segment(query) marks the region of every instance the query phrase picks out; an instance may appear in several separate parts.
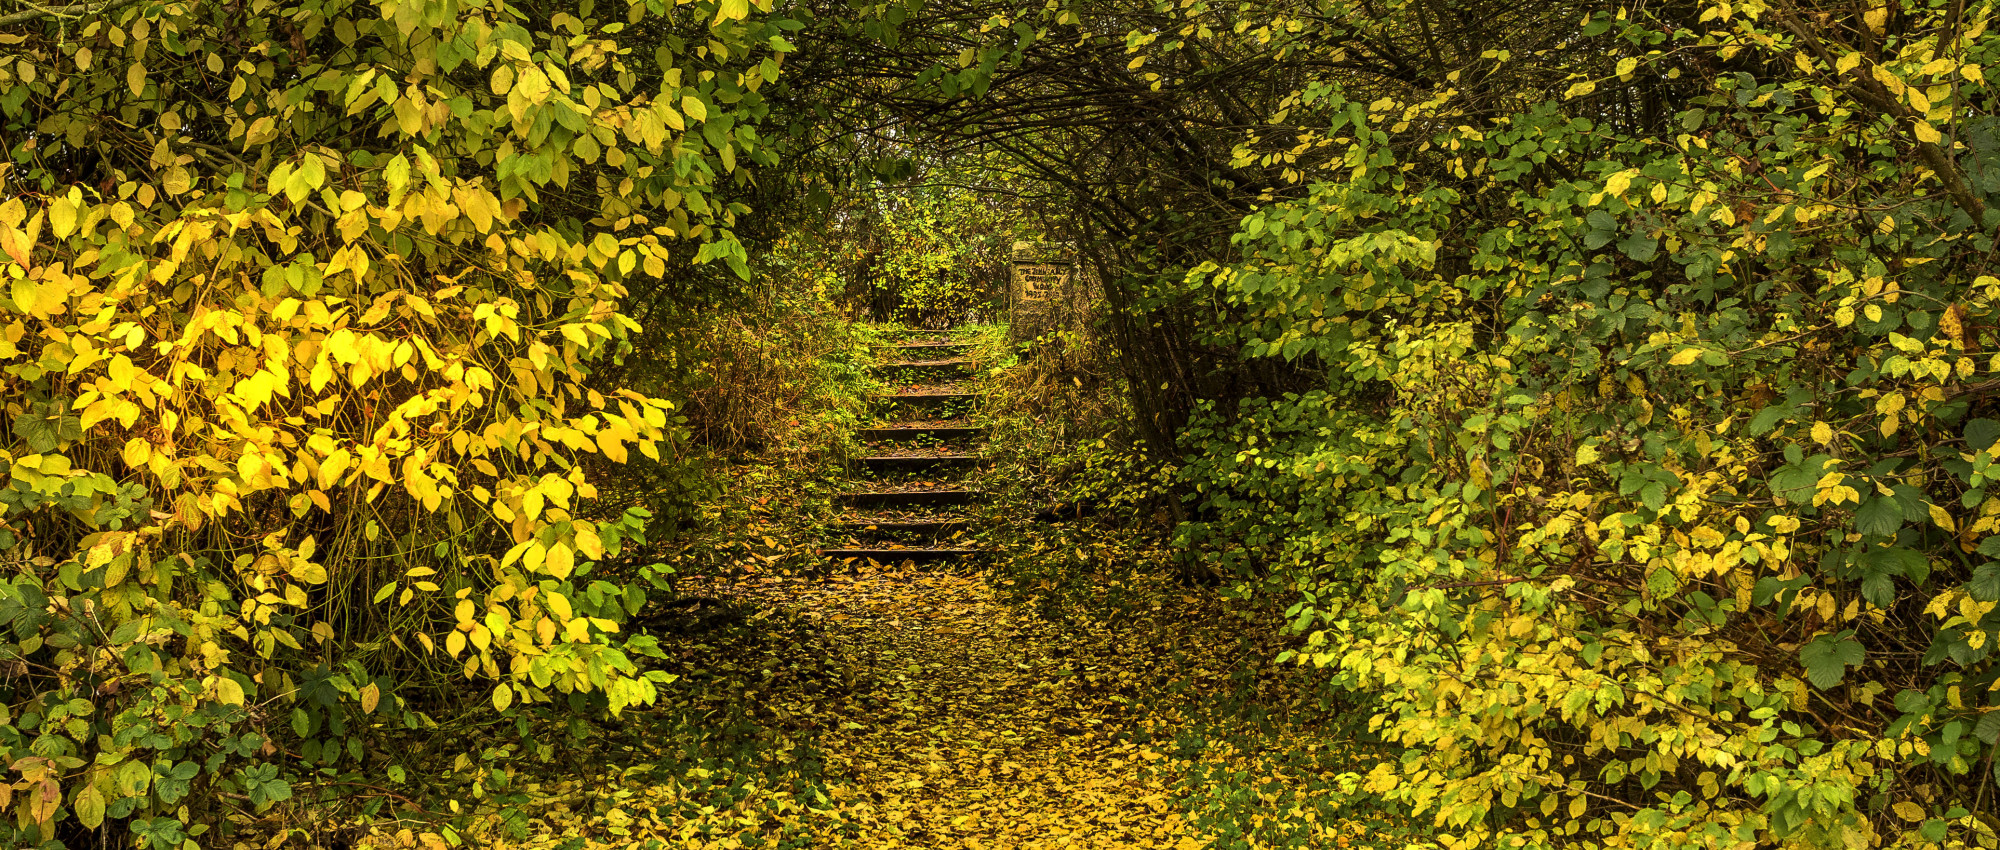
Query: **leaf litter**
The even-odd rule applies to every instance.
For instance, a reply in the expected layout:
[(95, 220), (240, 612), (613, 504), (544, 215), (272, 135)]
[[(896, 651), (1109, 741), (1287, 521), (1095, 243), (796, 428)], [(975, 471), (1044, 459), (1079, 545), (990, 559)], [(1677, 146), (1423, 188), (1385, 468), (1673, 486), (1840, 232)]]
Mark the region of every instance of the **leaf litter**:
[[(513, 850), (624, 848), (1175, 848), (1347, 847), (1368, 833), (1345, 807), (1357, 781), (1353, 756), (1305, 719), (1311, 713), (1288, 686), (1274, 690), (1296, 706), (1261, 697), (1256, 712), (1284, 714), (1286, 723), (1259, 725), (1217, 714), (1216, 694), (1241, 692), (1249, 657), (1271, 658), (1272, 646), (1245, 643), (1246, 630), (1210, 600), (1167, 583), (1145, 589), (1153, 602), (1143, 617), (1051, 615), (1012, 583), (974, 570), (867, 564), (819, 576), (772, 572), (683, 584), (680, 604), (635, 624), (663, 637), (667, 668), (681, 676), (653, 707), (592, 728), (576, 748), (520, 773), (537, 777), (495, 793), (459, 820), (455, 835), (464, 845)], [(421, 847), (437, 836), (384, 824), (356, 847)], [(1297, 677), (1268, 671), (1258, 678), (1294, 682)]]

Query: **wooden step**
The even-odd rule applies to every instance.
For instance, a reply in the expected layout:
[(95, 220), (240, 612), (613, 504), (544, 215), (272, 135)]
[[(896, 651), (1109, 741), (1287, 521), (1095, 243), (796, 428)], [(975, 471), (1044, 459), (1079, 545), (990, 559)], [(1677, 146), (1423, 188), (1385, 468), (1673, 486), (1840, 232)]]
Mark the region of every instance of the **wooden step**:
[(980, 550), (964, 548), (935, 548), (879, 549), (851, 548), (847, 549), (824, 549), (819, 553), (824, 557), (841, 560), (848, 559), (865, 559), (879, 563), (898, 563), (906, 561), (928, 562), (964, 559), (980, 554)]
[(969, 360), (939, 360), (935, 361), (901, 361), (875, 364), (870, 370), (878, 376), (898, 379), (901, 384), (926, 381), (958, 380), (977, 374), (976, 364)]
[(867, 531), (921, 533), (943, 533), (961, 530), (969, 526), (971, 521), (961, 518), (931, 518), (925, 519), (890, 520), (876, 520), (858, 519), (841, 521), (835, 524), (851, 531)]
[(903, 509), (919, 507), (969, 505), (976, 502), (986, 494), (980, 491), (955, 488), (949, 489), (933, 489), (898, 491), (864, 491), (841, 494), (836, 501), (845, 506), (859, 508)]
[(969, 370), (976, 365), (976, 361), (965, 358), (954, 359), (897, 361), (878, 363), (873, 368), (877, 370), (900, 369), (946, 369)]
[(988, 429), (984, 426), (967, 426), (880, 427), (858, 429), (857, 436), (864, 441), (876, 441), (880, 440), (901, 441), (928, 438), (944, 441), (975, 439), (984, 435)]
[(916, 343), (898, 343), (894, 347), (908, 356), (917, 357), (944, 355), (961, 354), (975, 347), (975, 343), (967, 342), (920, 342)]
[(944, 405), (956, 400), (977, 400), (983, 397), (980, 393), (944, 393), (899, 392), (893, 394), (879, 397), (899, 404), (912, 405)]
[(956, 455), (904, 456), (873, 456), (857, 458), (858, 463), (864, 468), (873, 471), (913, 471), (929, 469), (948, 468), (958, 469), (976, 466), (983, 460), (980, 456), (969, 454), (954, 454)]

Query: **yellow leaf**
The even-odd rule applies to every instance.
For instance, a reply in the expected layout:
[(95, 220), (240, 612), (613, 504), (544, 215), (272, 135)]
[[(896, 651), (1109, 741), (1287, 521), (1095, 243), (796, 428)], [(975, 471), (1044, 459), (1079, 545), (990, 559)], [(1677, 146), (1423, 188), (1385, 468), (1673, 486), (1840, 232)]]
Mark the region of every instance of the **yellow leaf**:
[(1874, 65), (1871, 69), (1872, 76), (1887, 89), (1898, 96), (1907, 88), (1906, 84), (1892, 72), (1882, 65)]
[(67, 238), (75, 229), (78, 212), (77, 206), (66, 198), (57, 198), (49, 206), (49, 218), (53, 235), (59, 239)]
[(360, 690), (360, 704), (364, 713), (371, 713), (377, 708), (380, 698), (380, 687), (372, 682)]
[(1594, 93), (1596, 86), (1596, 82), (1587, 80), (1573, 85), (1568, 89), (1564, 96), (1566, 99), (1584, 96)]
[(291, 575), (300, 580), (310, 584), (322, 584), (328, 581), (328, 575), (326, 570), (322, 565), (309, 561), (300, 560), (293, 563), (289, 571)]
[(1919, 141), (1934, 144), (1940, 142), (1942, 138), (1941, 133), (1927, 121), (1919, 120), (1914, 123), (1914, 134)]
[(530, 65), (520, 71), (515, 87), (519, 94), (529, 102), (535, 104), (545, 103), (551, 91), (551, 83), (547, 76), (536, 66)]
[(748, 0), (721, 0), (718, 5), (716, 21), (739, 20), (747, 17), (749, 6)]
[(1638, 64), (1638, 59), (1631, 57), (1627, 57), (1619, 61), (1616, 68), (1617, 75), (1622, 79), (1630, 79)]
[(408, 98), (402, 98), (395, 102), (393, 109), (400, 131), (405, 135), (413, 136), (419, 134), (423, 128), (423, 119), (420, 108)]
[(492, 695), (492, 702), (496, 711), (504, 712), (512, 705), (514, 698), (513, 691), (507, 683), (500, 683), (495, 689)]
[(543, 568), (549, 573), (560, 579), (568, 578), (573, 569), (573, 554), (569, 546), (558, 541), (550, 546), (543, 561)]
[(705, 121), (708, 115), (705, 102), (693, 95), (688, 95), (681, 98), (681, 111), (690, 119), (697, 121)]
[(35, 282), (25, 279), (15, 279), (11, 285), (11, 294), (17, 310), (27, 314), (35, 314), (37, 305), (39, 301), (39, 291)]
[(1910, 801), (1902, 801), (1895, 804), (1892, 808), (1899, 817), (1912, 822), (1924, 820), (1926, 813), (1922, 806)]
[(1930, 517), (1935, 524), (1949, 532), (1956, 532), (1955, 522), (1945, 509), (1938, 505), (1932, 504), (1927, 507)]
[(95, 829), (104, 823), (106, 804), (103, 792), (95, 785), (87, 785), (75, 797), (73, 807), (80, 824), (88, 828)]
[(1822, 445), (1830, 445), (1833, 440), (1833, 432), (1830, 426), (1824, 422), (1816, 422), (1812, 428), (1811, 434), (1814, 441)]
[(233, 679), (226, 676), (218, 676), (216, 680), (216, 692), (218, 701), (232, 705), (243, 705), (245, 701), (245, 694), (242, 686)]
[(135, 97), (143, 96), (147, 74), (147, 69), (143, 63), (135, 63), (127, 68), (126, 79), (127, 85)]
[(488, 206), (485, 192), (478, 187), (469, 184), (460, 186), (454, 189), (454, 195), (462, 212), (469, 218), (477, 229), (482, 233), (490, 231), (493, 221), (492, 208)]
[(33, 245), (26, 233), (15, 228), (0, 226), (0, 252), (4, 252), (8, 258), (24, 268), (29, 268)]
[(1699, 358), (1701, 353), (1701, 349), (1693, 347), (1689, 347), (1683, 349), (1672, 356), (1669, 362), (1670, 365), (1677, 366), (1689, 365)]
[(1841, 57), (1836, 63), (1836, 72), (1840, 74), (1844, 74), (1858, 67), (1863, 58), (1859, 52), (1849, 52)]
[(592, 560), (601, 560), (604, 555), (604, 548), (599, 535), (594, 529), (579, 525), (575, 540), (576, 550)]

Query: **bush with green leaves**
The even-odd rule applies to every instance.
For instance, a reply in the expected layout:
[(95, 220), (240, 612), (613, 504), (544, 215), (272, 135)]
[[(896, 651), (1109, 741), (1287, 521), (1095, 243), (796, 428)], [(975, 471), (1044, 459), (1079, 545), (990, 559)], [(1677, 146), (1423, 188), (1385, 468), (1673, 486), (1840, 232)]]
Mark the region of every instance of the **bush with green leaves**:
[(1234, 241), (1241, 258), (1202, 266), (1189, 279), (1232, 306), (1245, 357), (1285, 360), (1324, 375), (1321, 390), (1212, 408), (1181, 433), (1199, 518), (1181, 536), (1247, 582), (1296, 592), (1297, 658), (1381, 702), (1373, 724), (1408, 753), (1371, 774), (1365, 787), (1434, 817), (1439, 830), (1471, 844), (1610, 846), (1991, 846), (1999, 823), (2000, 496), (1988, 495), (2000, 421), (1990, 390), (2000, 348), (2000, 280), (1992, 276), (2000, 189), (2000, 121), (1984, 71), (1998, 59), (1990, 11), (1898, 3), (1837, 23), (1790, 3), (1590, 13), (1570, 36), (1574, 51), (1499, 59), (1569, 74), (1567, 92), (1476, 119), (1427, 94), (1350, 101), (1337, 86), (1304, 85), (1295, 105), (1350, 170), (1246, 216)]

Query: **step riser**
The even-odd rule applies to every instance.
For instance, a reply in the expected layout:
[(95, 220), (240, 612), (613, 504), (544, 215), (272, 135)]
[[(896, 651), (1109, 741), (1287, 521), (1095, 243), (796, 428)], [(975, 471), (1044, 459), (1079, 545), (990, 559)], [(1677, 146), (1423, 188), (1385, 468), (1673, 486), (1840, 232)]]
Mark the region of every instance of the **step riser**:
[(857, 563), (868, 560), (884, 564), (893, 564), (908, 561), (927, 563), (970, 560), (982, 553), (960, 550), (824, 550), (821, 555), (829, 560), (842, 561), (851, 558)]
[(964, 520), (954, 519), (889, 521), (877, 522), (847, 521), (838, 525), (854, 536), (880, 534), (947, 534), (969, 528), (969, 523)]
[(840, 497), (840, 503), (845, 506), (857, 508), (910, 509), (916, 508), (971, 505), (978, 501), (985, 494), (966, 491), (914, 491), (899, 493), (855, 493), (845, 494)]
[(856, 532), (846, 535), (842, 540), (843, 544), (850, 547), (867, 548), (911, 547), (940, 548), (948, 548), (963, 542), (963, 538), (955, 538), (952, 534), (936, 532), (930, 533), (913, 533), (897, 534), (874, 532)]
[(872, 371), (878, 377), (889, 383), (902, 385), (940, 383), (964, 380), (973, 374), (974, 370), (967, 368), (922, 366), (920, 367), (898, 367), (891, 369), (878, 367)]
[(939, 441), (960, 441), (976, 439), (984, 436), (987, 430), (983, 427), (925, 427), (923, 428), (868, 428), (857, 431), (858, 438), (863, 441), (882, 441), (905, 442), (920, 440), (928, 438)]
[(976, 371), (976, 364), (969, 361), (959, 362), (925, 363), (882, 363), (871, 367), (871, 371), (877, 374), (911, 373), (962, 376)]
[(856, 464), (863, 470), (873, 473), (915, 473), (931, 471), (963, 471), (977, 468), (981, 462), (980, 458), (959, 458), (911, 457), (909, 458), (867, 458), (859, 460)]
[(882, 397), (882, 401), (890, 408), (931, 410), (956, 405), (966, 408), (976, 406), (981, 397), (973, 394), (933, 394), (931, 395), (899, 395)]

